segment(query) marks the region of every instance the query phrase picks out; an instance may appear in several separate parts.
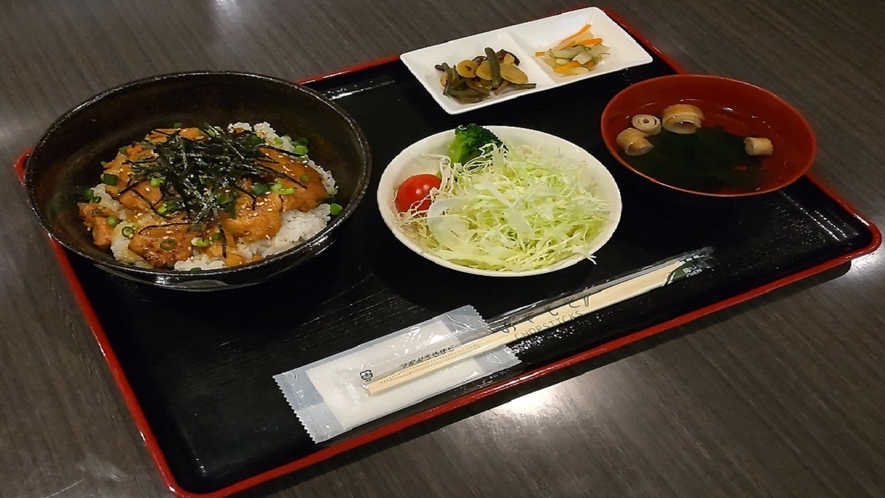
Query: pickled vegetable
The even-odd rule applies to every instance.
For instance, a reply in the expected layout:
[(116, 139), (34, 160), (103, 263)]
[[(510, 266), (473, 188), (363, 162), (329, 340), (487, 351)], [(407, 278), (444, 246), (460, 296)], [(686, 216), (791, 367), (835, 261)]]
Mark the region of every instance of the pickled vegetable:
[(442, 73), (440, 79), (444, 94), (462, 103), (475, 103), (508, 90), (530, 89), (536, 87), (536, 83), (531, 83), (527, 74), (518, 67), (519, 59), (509, 51), (503, 50), (495, 51), (487, 46), (481, 55), (468, 59), (461, 60), (453, 68), (446, 62), (438, 64), (435, 68)]

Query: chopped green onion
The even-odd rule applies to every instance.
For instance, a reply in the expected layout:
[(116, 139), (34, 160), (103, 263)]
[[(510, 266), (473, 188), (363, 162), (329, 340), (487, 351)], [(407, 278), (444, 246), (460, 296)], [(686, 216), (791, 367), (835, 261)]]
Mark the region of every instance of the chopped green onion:
[(303, 174), (299, 177), (299, 181), (302, 183), (307, 183), (310, 179), (309, 175), (305, 174)]
[(191, 272), (201, 272), (202, 270), (202, 268), (200, 267), (194, 267), (189, 270)]
[(270, 187), (271, 192), (282, 195), (290, 195), (295, 193), (295, 188), (293, 187), (285, 188), (282, 184), (278, 183), (273, 183)]
[(125, 155), (127, 154), (129, 146), (124, 146), (119, 149), (118, 150), (119, 153)]
[(211, 240), (216, 241), (221, 240), (222, 236), (220, 232), (216, 232), (211, 235)]
[(135, 231), (133, 226), (129, 225), (131, 226), (126, 226), (122, 228), (121, 233), (125, 238), (130, 239), (134, 236)]
[(96, 196), (93, 190), (94, 189), (86, 189), (84, 193), (84, 197), (85, 202), (90, 203), (100, 203), (101, 199), (100, 197)]
[(174, 200), (171, 200), (166, 202), (157, 209), (157, 213), (163, 216), (169, 214), (173, 214), (181, 209), (181, 204)]
[[(206, 137), (200, 141), (184, 137), (181, 130), (159, 132), (167, 139), (156, 143), (148, 139), (123, 148), (121, 152), (132, 151), (130, 163), (132, 168), (131, 183), (150, 182), (151, 187), (163, 188), (163, 200), (153, 206), (154, 213), (166, 218), (182, 216), (182, 221), (195, 227), (197, 235), (227, 214), (236, 218), (237, 201), (242, 194), (253, 200), (259, 195), (268, 191), (277, 176), (268, 165), (263, 149), (270, 147), (256, 132), (240, 129), (228, 132), (225, 128), (205, 124), (199, 128)], [(308, 142), (300, 140), (289, 145), (291, 137), (283, 137), (281, 151), (296, 159), (300, 157), (290, 151), (299, 144), (306, 148)], [(290, 183), (286, 182), (275, 190), (281, 194), (296, 193), (300, 185), (292, 185), (296, 190), (289, 190)], [(147, 152), (136, 156), (134, 147), (143, 147)], [(253, 182), (248, 189), (242, 190), (242, 180)], [(125, 177), (119, 176), (118, 186), (127, 183)], [(169, 204), (173, 197), (178, 204)], [(187, 238), (182, 243), (189, 246)]]
[(119, 222), (117, 218), (113, 216), (109, 216), (106, 220), (107, 225), (111, 226), (112, 227), (116, 226)]
[(265, 184), (257, 183), (252, 186), (251, 191), (252, 195), (259, 196), (271, 191), (271, 187)]
[(343, 207), (339, 204), (335, 203), (330, 203), (330, 214), (334, 216), (338, 215), (343, 211)]
[(191, 244), (196, 247), (208, 247), (211, 245), (211, 241), (206, 239), (207, 238), (200, 237), (196, 237), (191, 240)]
[(307, 146), (303, 145), (295, 145), (292, 152), (297, 155), (307, 155), (308, 151), (308, 150)]
[(101, 178), (103, 184), (110, 186), (116, 186), (118, 179), (118, 175), (109, 173), (104, 173)]
[(173, 124), (173, 128), (178, 129), (180, 129), (184, 127), (182, 122), (176, 122)]
[(177, 244), (176, 240), (172, 238), (167, 238), (163, 240), (162, 240), (159, 246), (160, 249), (165, 250), (171, 250), (175, 248)]
[(229, 204), (233, 202), (235, 198), (230, 192), (225, 191), (217, 194), (216, 199), (219, 204), (223, 206)]

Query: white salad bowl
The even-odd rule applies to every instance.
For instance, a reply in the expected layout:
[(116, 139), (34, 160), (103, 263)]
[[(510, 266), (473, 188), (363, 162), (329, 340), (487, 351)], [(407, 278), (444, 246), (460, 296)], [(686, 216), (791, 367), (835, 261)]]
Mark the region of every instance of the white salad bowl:
[[(397, 211), (394, 202), (396, 188), (411, 176), (423, 173), (436, 174), (439, 170), (439, 156), (445, 155), (454, 136), (454, 130), (447, 130), (430, 136), (416, 142), (405, 149), (390, 162), (382, 174), (377, 193), (377, 202), (383, 221), (397, 239), (408, 248), (426, 259), (446, 268), (475, 275), (499, 277), (517, 277), (544, 274), (572, 266), (586, 259), (582, 254), (545, 267), (524, 271), (499, 271), (474, 268), (449, 261), (427, 252), (407, 234), (397, 222)], [(610, 213), (606, 225), (590, 244), (590, 254), (594, 253), (610, 240), (620, 220), (622, 208), (619, 189), (612, 175), (600, 161), (584, 149), (564, 139), (539, 131), (517, 127), (501, 126), (483, 126), (495, 134), (508, 146), (524, 145), (541, 146), (547, 151), (558, 154), (565, 158), (585, 164), (595, 182), (594, 194), (604, 201)]]

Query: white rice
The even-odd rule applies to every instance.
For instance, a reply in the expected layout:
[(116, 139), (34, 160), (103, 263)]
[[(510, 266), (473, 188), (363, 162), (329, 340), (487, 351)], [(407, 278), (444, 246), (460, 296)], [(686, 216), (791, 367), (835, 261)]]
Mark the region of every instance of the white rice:
[[(270, 239), (246, 243), (240, 241), (235, 248), (228, 247), (228, 251), (233, 251), (248, 260), (252, 260), (255, 256), (266, 257), (288, 250), (316, 235), (329, 223), (331, 217), (329, 204), (322, 204), (307, 212), (292, 210), (283, 212), (281, 228), (277, 234)], [(151, 267), (148, 263), (128, 248), (129, 240), (121, 233), (125, 227), (130, 226), (137, 230), (142, 228), (127, 220), (127, 210), (106, 192), (104, 183), (93, 187), (93, 194), (101, 199), (101, 204), (115, 211), (120, 223), (115, 227), (112, 239), (111, 251), (117, 260), (142, 267)], [(282, 149), (291, 151), (295, 148), (289, 137), (279, 137), (267, 123), (260, 123), (253, 126), (247, 123), (234, 123), (227, 126), (230, 131), (237, 129), (254, 132), (265, 139), (266, 143)], [(198, 268), (204, 270), (217, 269), (226, 267), (222, 258), (213, 258), (194, 248), (193, 255), (185, 261), (176, 262), (174, 268), (181, 271), (188, 271)], [(331, 195), (338, 191), (333, 175), (309, 159), (306, 163), (314, 168), (321, 176), (327, 192)]]
[[(265, 257), (288, 250), (312, 237), (322, 230), (328, 223), (330, 219), (330, 208), (328, 204), (322, 204), (307, 212), (293, 210), (282, 213), (282, 223), (280, 231), (272, 238), (268, 240), (261, 240), (249, 243), (239, 242), (236, 247), (235, 252), (250, 261), (255, 256)], [(223, 260), (219, 258), (212, 258), (205, 254), (195, 250), (195, 255), (184, 261), (175, 262), (175, 270), (187, 271), (197, 268), (205, 270), (225, 267)], [(233, 250), (229, 246), (228, 251)]]

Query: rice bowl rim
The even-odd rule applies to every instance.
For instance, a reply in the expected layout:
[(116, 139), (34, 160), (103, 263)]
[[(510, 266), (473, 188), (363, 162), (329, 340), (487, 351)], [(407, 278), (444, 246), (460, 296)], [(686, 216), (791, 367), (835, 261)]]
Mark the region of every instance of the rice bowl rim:
[[(198, 71), (167, 73), (134, 80), (107, 89), (80, 103), (63, 114), (48, 127), (28, 155), (24, 167), (24, 183), (28, 191), (28, 202), (41, 225), (59, 244), (99, 266), (110, 273), (165, 287), (177, 287), (170, 279), (204, 279), (262, 267), (274, 264), (299, 252), (313, 251), (326, 245), (332, 232), (353, 214), (368, 189), (372, 158), (367, 139), (356, 120), (339, 105), (319, 92), (301, 84), (270, 76), (246, 72), (219, 70)], [(205, 77), (236, 78), (279, 86), (302, 94), (332, 111), (352, 134), (361, 159), (361, 170), (350, 199), (339, 214), (333, 217), (319, 233), (287, 250), (262, 259), (240, 265), (195, 272), (161, 268), (147, 268), (117, 261), (109, 251), (107, 258), (97, 258), (63, 237), (59, 237), (47, 215), (34, 199), (35, 168), (30, 165), (43, 158), (39, 155), (47, 142), (51, 142), (70, 121), (111, 97), (172, 81)], [(155, 282), (142, 279), (157, 277)], [(284, 135), (288, 130), (280, 130)]]

